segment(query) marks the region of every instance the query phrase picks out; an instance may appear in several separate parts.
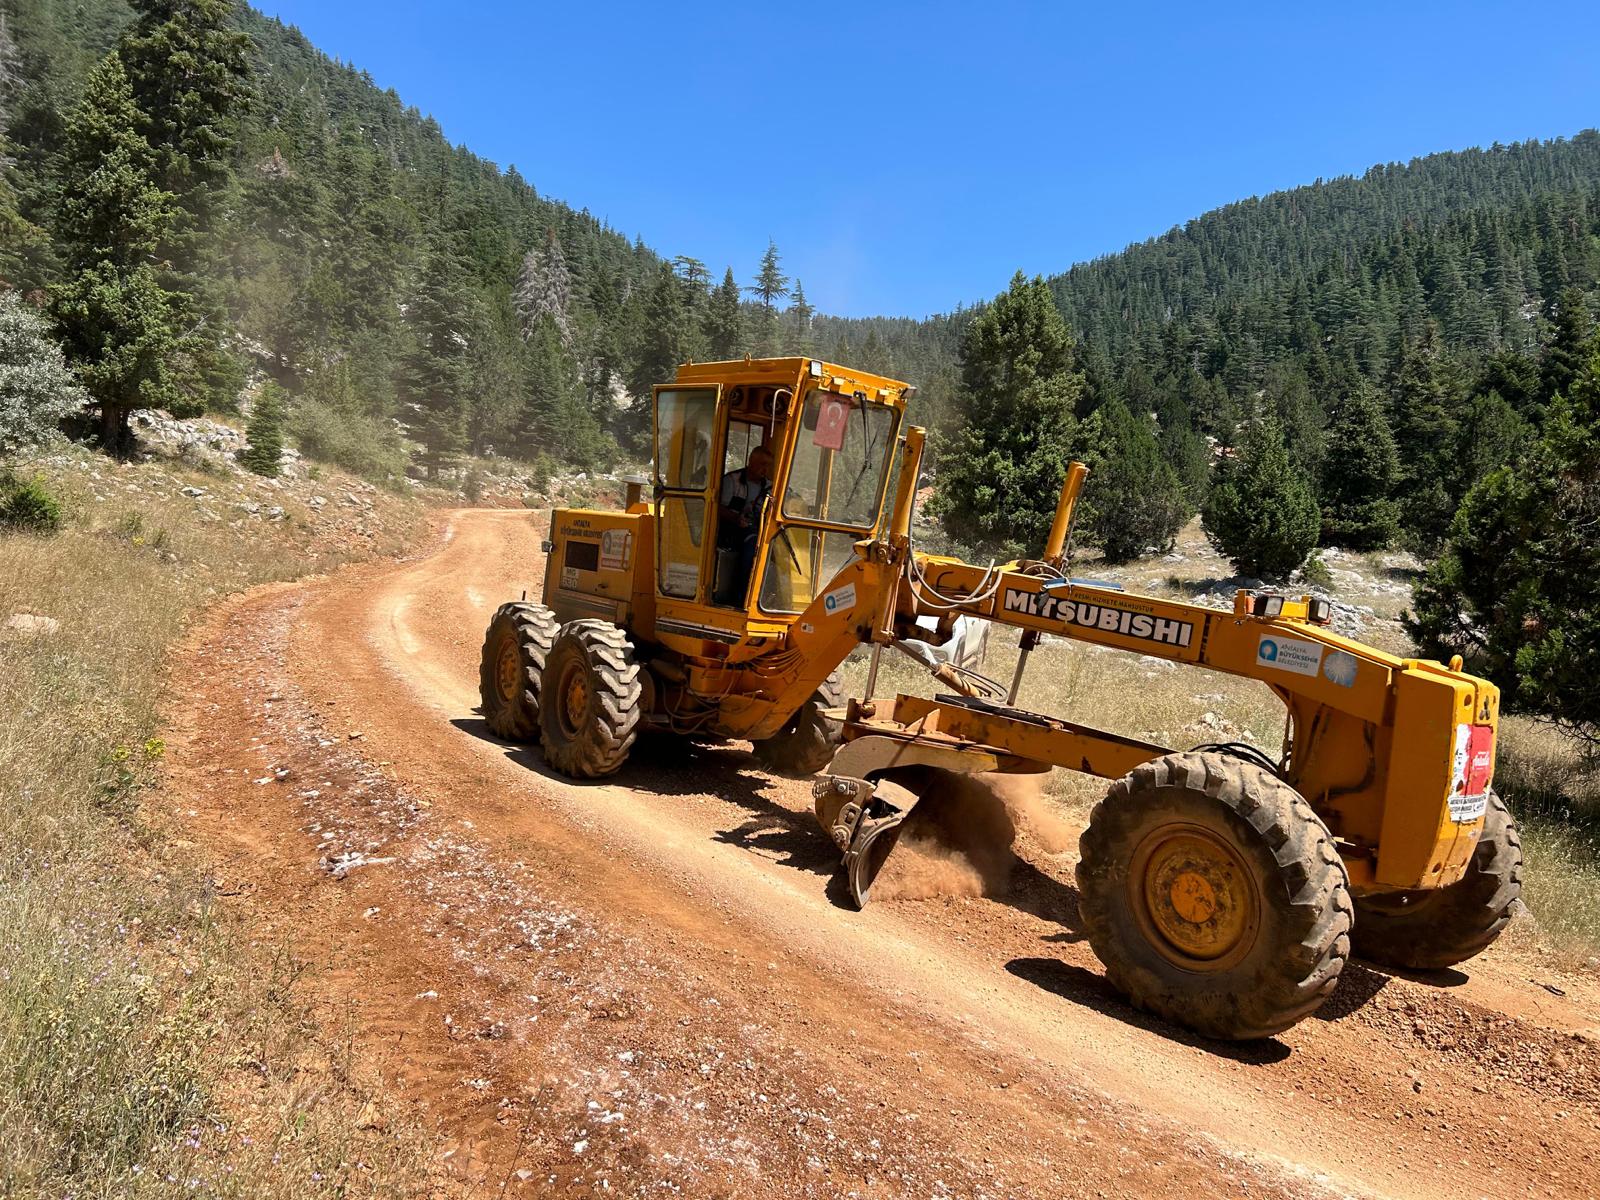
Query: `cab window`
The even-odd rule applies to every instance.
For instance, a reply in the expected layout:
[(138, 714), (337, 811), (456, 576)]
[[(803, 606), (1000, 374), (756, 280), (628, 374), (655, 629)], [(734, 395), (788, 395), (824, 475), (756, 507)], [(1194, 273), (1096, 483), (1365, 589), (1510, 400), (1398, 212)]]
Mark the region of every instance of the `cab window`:
[(818, 388), (808, 393), (802, 413), (802, 423), (786, 484), (782, 510), (783, 517), (867, 530), (875, 524), (884, 477), (894, 445), (897, 414), (891, 406), (869, 402), (859, 394), (853, 396)]

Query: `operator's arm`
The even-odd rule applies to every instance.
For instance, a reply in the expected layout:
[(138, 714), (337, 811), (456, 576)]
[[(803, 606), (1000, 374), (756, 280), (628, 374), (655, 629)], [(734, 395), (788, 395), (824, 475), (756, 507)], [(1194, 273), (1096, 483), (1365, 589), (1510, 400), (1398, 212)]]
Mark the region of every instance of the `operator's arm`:
[(731, 507), (731, 503), (736, 485), (739, 472), (735, 470), (725, 474), (719, 488), (718, 503), (719, 516), (722, 522), (741, 527), (746, 523), (744, 516), (737, 510)]

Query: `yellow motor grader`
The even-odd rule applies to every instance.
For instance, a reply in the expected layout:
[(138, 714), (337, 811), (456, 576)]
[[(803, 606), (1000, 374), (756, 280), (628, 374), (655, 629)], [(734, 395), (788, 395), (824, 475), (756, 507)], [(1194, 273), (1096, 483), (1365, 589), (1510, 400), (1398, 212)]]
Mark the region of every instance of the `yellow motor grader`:
[[(1085, 469), (1072, 465), (1041, 557), (983, 567), (916, 549), (911, 522), (925, 432), (903, 422), (913, 386), (807, 357), (689, 364), (655, 391), (654, 479), (631, 482), (623, 511), (556, 509), (551, 516), (542, 602), (509, 602), (492, 618), (480, 669), (483, 715), (500, 737), (541, 744), (547, 763), (574, 778), (604, 777), (621, 767), (640, 732), (750, 741), (763, 763), (789, 773), (826, 772), (813, 784), (818, 820), (840, 849), (851, 896), (861, 905), (912, 807), (942, 773), (1077, 771), (1115, 780), (1082, 833), (1076, 879), (1082, 928), (1112, 982), (1136, 1004), (1213, 1037), (1253, 1039), (1286, 1029), (1324, 1001), (1350, 952), (1402, 968), (1438, 968), (1473, 957), (1500, 934), (1520, 894), (1521, 852), (1513, 822), (1491, 787), (1500, 696), (1494, 685), (1437, 662), (1397, 657), (1334, 633), (1326, 599), (1241, 590), (1227, 612), (1067, 576), (1065, 550)], [(1276, 760), (1243, 743), (1165, 747), (1015, 706), (1030, 654), (1045, 634), (1261, 680), (1285, 703), (1285, 738)], [(934, 698), (874, 696), (880, 652), (894, 646), (922, 658), (947, 690)], [(966, 642), (985, 623), (1019, 628), (1022, 651), (1010, 687), (983, 677)], [(836, 669), (857, 646), (873, 647), (867, 695), (845, 702)]]

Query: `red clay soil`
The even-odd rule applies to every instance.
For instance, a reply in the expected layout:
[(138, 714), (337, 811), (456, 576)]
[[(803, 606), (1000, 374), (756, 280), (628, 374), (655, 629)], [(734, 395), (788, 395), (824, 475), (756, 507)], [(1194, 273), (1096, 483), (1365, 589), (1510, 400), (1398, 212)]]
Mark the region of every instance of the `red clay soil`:
[(766, 775), (744, 748), (644, 743), (614, 781), (582, 786), (550, 775), (534, 751), (496, 742), (476, 714), (479, 643), (494, 607), (540, 585), (540, 518), (518, 510), (455, 512), (429, 555), (252, 593), (215, 612), (179, 663), (168, 799), (210, 862), (219, 890), (253, 928), (308, 960), (325, 1020), (349, 1023), (357, 1053), (384, 1076), (391, 1103), (437, 1136), (440, 1184), (484, 1195), (986, 1197), (1035, 1196), (1594, 1196), (1600, 1176), (1600, 1001), (1591, 985), (1552, 977), (1503, 947), (1457, 971), (1412, 981), (1352, 963), (1325, 1010), (1272, 1042), (1238, 1047), (1204, 1041), (1132, 1010), (1111, 991), (1076, 928), (1071, 853), (1050, 854), (1023, 836), (1000, 897), (881, 901), (860, 914), (840, 903), (832, 846), (810, 817), (809, 784)]

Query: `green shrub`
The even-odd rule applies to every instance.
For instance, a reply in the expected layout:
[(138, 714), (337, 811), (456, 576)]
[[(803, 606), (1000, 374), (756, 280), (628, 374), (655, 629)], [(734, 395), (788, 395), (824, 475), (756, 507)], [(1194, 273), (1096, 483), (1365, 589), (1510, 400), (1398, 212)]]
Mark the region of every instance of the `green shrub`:
[(1332, 586), (1333, 578), (1330, 570), (1320, 552), (1315, 552), (1306, 560), (1301, 569), (1301, 578), (1305, 583), (1326, 588)]
[(1443, 657), (1459, 651), (1473, 668), (1501, 686), (1509, 704), (1549, 718), (1600, 745), (1600, 613), (1595, 604), (1595, 581), (1600, 575), (1600, 363), (1600, 346), (1594, 346), (1583, 369), (1551, 404), (1541, 437), (1516, 464), (1493, 472), (1473, 486), (1456, 513), (1442, 552), (1418, 587), (1408, 629), (1427, 652)]
[(295, 406), (289, 422), (290, 430), (304, 455), (338, 466), (375, 482), (385, 483), (404, 477), (407, 457), (399, 436), (390, 423), (363, 414), (338, 410), (316, 400), (303, 397)]
[(44, 444), (57, 437), (60, 421), (87, 405), (87, 396), (65, 364), (60, 347), (51, 339), (44, 319), (13, 292), (0, 291), (0, 455), (30, 445)]
[(0, 476), (0, 528), (45, 535), (60, 530), (63, 520), (62, 505), (47, 488), (40, 477), (23, 482)]

